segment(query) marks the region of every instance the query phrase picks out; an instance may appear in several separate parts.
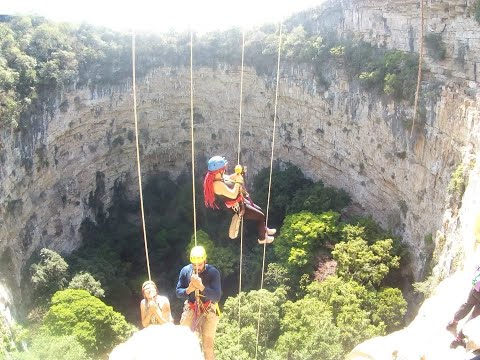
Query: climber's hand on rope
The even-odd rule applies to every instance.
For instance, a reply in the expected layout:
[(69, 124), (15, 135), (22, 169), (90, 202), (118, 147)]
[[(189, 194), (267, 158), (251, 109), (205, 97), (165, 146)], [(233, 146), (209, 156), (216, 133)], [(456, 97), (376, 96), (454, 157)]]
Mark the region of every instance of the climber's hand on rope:
[(230, 180), (234, 181), (234, 182), (239, 184), (242, 185), (244, 184), (244, 179), (242, 175), (240, 174), (235, 174), (237, 173), (230, 175)]
[(186, 291), (187, 295), (188, 295), (196, 290), (196, 288), (192, 285), (191, 281), (189, 285), (186, 289)]
[(190, 284), (193, 286), (197, 289), (202, 290), (204, 289), (204, 284), (203, 286), (202, 279), (197, 275), (192, 273), (191, 280)]
[(148, 307), (148, 311), (149, 315), (153, 315), (156, 314), (158, 306), (156, 302), (155, 301), (151, 301), (150, 303), (149, 301)]

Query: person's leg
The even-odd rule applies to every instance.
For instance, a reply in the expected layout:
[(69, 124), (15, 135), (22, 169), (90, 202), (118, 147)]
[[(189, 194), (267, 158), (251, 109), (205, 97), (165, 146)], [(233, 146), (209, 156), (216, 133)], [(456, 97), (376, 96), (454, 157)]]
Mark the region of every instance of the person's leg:
[(249, 204), (250, 203), (245, 202), (245, 209), (244, 218), (247, 220), (252, 220), (256, 221), (257, 225), (258, 240), (264, 240), (265, 238), (266, 233), (265, 216), (261, 211), (255, 208)]
[(205, 359), (206, 360), (215, 360), (214, 349), (214, 342), (216, 330), (219, 320), (219, 318), (215, 312), (213, 308), (207, 311), (209, 312), (205, 316), (202, 326), (202, 341)]
[(480, 302), (480, 293), (479, 293), (474, 289), (473, 288), (470, 292), (466, 302), (459, 307), (453, 318), (453, 322), (457, 322), (462, 319), (470, 312), (472, 308)]
[[(480, 303), (480, 293), (473, 288), (472, 288), (465, 303), (462, 304), (454, 315), (453, 319), (447, 324), (446, 329), (450, 331), (456, 332), (456, 328), (459, 321), (465, 317), (471, 310), (474, 306), (478, 306)], [(474, 308), (474, 314), (471, 316), (474, 317), (478, 315), (477, 311)]]
[(474, 306), (473, 311), (471, 317), (472, 319), (478, 317), (476, 316), (480, 315), (480, 303), (478, 303)]
[(236, 213), (234, 213), (229, 227), (229, 236), (231, 239), (235, 239), (238, 237), (238, 233), (240, 224), (240, 218), (238, 214)]
[(194, 318), (194, 312), (189, 306), (188, 302), (185, 302), (182, 314), (180, 321), (180, 325), (189, 327), (191, 329)]

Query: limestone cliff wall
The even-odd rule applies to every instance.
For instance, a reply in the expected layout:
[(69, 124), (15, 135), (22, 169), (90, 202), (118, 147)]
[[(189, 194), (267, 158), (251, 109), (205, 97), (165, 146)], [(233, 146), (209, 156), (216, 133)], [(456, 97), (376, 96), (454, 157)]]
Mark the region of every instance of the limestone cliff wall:
[[(447, 48), (447, 58), (440, 62), (425, 58), (430, 78), (442, 82), (439, 95), (430, 98), (425, 127), (411, 136), (407, 123), (412, 113), (411, 107), (374, 97), (350, 83), (340, 69), (332, 69), (335, 79), (328, 91), (319, 91), (309, 68), (284, 66), (280, 77), (274, 157), (297, 165), (310, 177), (346, 189), (365, 211), (404, 237), (412, 249), (413, 271), (420, 278), (427, 256), (424, 238), (442, 228), (442, 218), (447, 206), (446, 190), (452, 173), (457, 165), (478, 152), (480, 99), (477, 62), (480, 57), (479, 26), (470, 16), (471, 1), (429, 2), (427, 26), (433, 29), (444, 23), (443, 38)], [(16, 132), (5, 131), (1, 134), (0, 205), (0, 245), (1, 273), (14, 293), (18, 293), (23, 269), (32, 252), (44, 246), (68, 253), (80, 244), (79, 226), (86, 216), (94, 218), (110, 205), (116, 182), (123, 181), (132, 192), (132, 197), (138, 194), (133, 114), (132, 85), (127, 82), (122, 86), (94, 90), (78, 89), (62, 98), (54, 112), (34, 115), (29, 119), (28, 131)], [(159, 68), (137, 82), (139, 133), (143, 174), (164, 170), (177, 174), (191, 167), (190, 74), (187, 68)], [(215, 68), (194, 68), (194, 136), (198, 176), (204, 175), (206, 158), (221, 153), (234, 161), (237, 147), (239, 111), (240, 69), (227, 66)], [(340, 20), (337, 29), (339, 33), (355, 32), (376, 43), (405, 50), (417, 50), (419, 16), (418, 3), (411, 1), (353, 1), (329, 2), (322, 11), (335, 12)], [(256, 75), (254, 69), (246, 68), (244, 76), (244, 93), (241, 160), (253, 174), (270, 163), (276, 79)], [(460, 41), (463, 45), (461, 66), (457, 62)]]

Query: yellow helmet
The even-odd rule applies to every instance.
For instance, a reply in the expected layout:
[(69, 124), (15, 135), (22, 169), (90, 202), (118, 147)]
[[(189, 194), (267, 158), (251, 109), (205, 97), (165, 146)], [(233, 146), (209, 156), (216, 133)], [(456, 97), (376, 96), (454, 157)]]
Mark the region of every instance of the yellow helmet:
[(196, 246), (192, 248), (190, 254), (190, 262), (193, 264), (199, 264), (204, 262), (205, 260), (206, 262), (207, 255), (205, 250), (204, 247), (200, 246)]

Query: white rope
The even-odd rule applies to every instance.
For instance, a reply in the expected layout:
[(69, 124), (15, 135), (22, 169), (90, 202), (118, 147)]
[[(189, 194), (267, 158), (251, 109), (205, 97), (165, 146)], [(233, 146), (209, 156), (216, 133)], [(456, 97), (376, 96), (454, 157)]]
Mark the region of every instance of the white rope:
[(133, 106), (135, 129), (136, 157), (137, 163), (137, 168), (139, 188), (140, 203), (142, 223), (146, 261), (147, 268), (149, 281), (151, 280), (151, 276), (149, 259), (145, 219), (143, 199), (141, 168), (139, 148), (138, 124), (137, 111), (136, 86), (136, 75), (135, 48), (135, 29), (132, 32), (132, 79), (133, 101)]
[[(245, 32), (243, 29), (242, 34), (242, 41), (241, 64), (240, 89), (239, 112), (238, 140), (237, 157), (237, 164), (240, 164), (241, 140), (242, 116), (243, 92), (244, 59), (245, 37)], [(240, 219), (241, 223), (240, 240), (240, 250), (239, 273), (239, 279), (238, 302), (238, 336), (237, 341), (239, 348), (240, 346), (241, 317), (241, 301), (242, 279), (243, 257), (243, 215)]]
[(245, 37), (245, 33), (243, 30), (242, 35), (242, 42), (241, 63), (241, 68), (240, 87), (240, 91), (239, 112), (239, 116), (238, 137), (237, 158), (237, 164), (240, 164), (241, 139), (242, 117), (243, 92), (243, 86), (244, 64), (244, 57)]
[(424, 35), (424, 0), (420, 0), (421, 8), (421, 19), (419, 43), (420, 43), (419, 50), (419, 57), (418, 70), (417, 83), (414, 104), (414, 109), (412, 125), (410, 137), (412, 137), (415, 125), (417, 114), (417, 109), (420, 90), (420, 86), (422, 73), (423, 53), (424, 40), (423, 42)]
[[(278, 93), (280, 73), (281, 44), (282, 42), (282, 22), (280, 22), (279, 27), (279, 42), (278, 47), (277, 70), (274, 111), (272, 143), (271, 150), (270, 166), (269, 181), (267, 201), (266, 218), (265, 223), (268, 224), (269, 208), (271, 192), (272, 173), (273, 169), (273, 163), (275, 140), (275, 136), (277, 113)], [(255, 359), (257, 359), (258, 353), (258, 346), (260, 330), (260, 324), (262, 303), (263, 302), (259, 301), (259, 309), (258, 318), (257, 333), (256, 344)], [(262, 269), (260, 290), (262, 290), (264, 281), (265, 266), (266, 250), (266, 245), (267, 241), (265, 241), (263, 250)]]
[(192, 187), (193, 216), (193, 222), (194, 238), (195, 246), (197, 246), (197, 232), (196, 209), (196, 203), (195, 180), (195, 158), (194, 135), (194, 119), (193, 96), (193, 42), (193, 33), (191, 29), (190, 34), (190, 91), (190, 104), (191, 126), (191, 149)]

